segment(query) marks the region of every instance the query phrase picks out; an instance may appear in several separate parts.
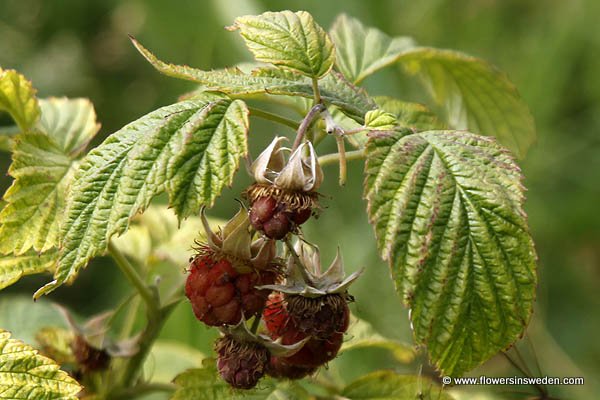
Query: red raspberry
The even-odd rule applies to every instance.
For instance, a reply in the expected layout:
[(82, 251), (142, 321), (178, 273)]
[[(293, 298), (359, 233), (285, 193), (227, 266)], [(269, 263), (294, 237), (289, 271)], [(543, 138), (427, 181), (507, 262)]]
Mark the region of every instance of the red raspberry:
[(256, 290), (255, 286), (265, 285), (274, 283), (276, 279), (276, 273), (272, 271), (256, 271), (240, 275), (232, 266), (231, 262), (224, 258), (217, 260), (214, 253), (207, 250), (195, 257), (191, 263), (190, 272), (186, 282), (186, 295), (191, 302), (194, 313), (198, 319), (210, 326), (233, 325), (239, 322), (243, 314), (247, 318), (260, 313), (269, 294), (269, 290)]
[[(263, 318), (270, 335), (273, 339), (281, 338), (283, 345), (291, 345), (299, 342), (305, 339), (309, 335), (298, 327), (291, 317), (287, 310), (287, 306), (282, 295), (278, 293), (270, 295), (263, 313)], [(327, 337), (311, 337), (298, 352), (291, 356), (281, 359), (288, 365), (312, 368), (320, 366), (335, 358), (343, 342), (343, 332), (335, 332)], [(347, 325), (341, 327), (347, 329)]]
[(239, 341), (228, 335), (220, 339), (216, 342), (215, 349), (218, 355), (217, 366), (220, 376), (233, 387), (239, 389), (249, 389), (253, 388), (264, 374), (269, 361), (269, 352), (265, 347), (253, 342), (249, 342)]
[(305, 367), (293, 365), (288, 364), (284, 358), (279, 357), (271, 356), (266, 372), (269, 376), (280, 379), (284, 378), (292, 380), (302, 379), (303, 378), (314, 373), (318, 369), (315, 367)]
[(256, 230), (261, 231), (270, 239), (278, 240), (282, 239), (297, 226), (303, 224), (310, 218), (312, 211), (310, 208), (289, 209), (285, 203), (278, 202), (274, 197), (261, 197), (253, 202), (249, 214), (249, 218), (252, 225)]
[(286, 308), (292, 321), (299, 330), (311, 336), (322, 339), (326, 339), (337, 333), (344, 333), (348, 327), (350, 314), (345, 295), (337, 294), (329, 294), (315, 298), (311, 298), (299, 295), (286, 295)]

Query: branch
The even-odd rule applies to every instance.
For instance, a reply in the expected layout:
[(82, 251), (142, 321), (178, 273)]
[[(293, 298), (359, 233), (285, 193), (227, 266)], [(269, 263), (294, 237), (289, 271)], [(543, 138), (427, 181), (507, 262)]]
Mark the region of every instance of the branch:
[(296, 137), (292, 147), (292, 152), (296, 150), (301, 144), (303, 139), (306, 132), (310, 126), (314, 121), (322, 112), (326, 110), (326, 108), (323, 104), (319, 103), (312, 107), (307, 114), (303, 120), (298, 128)]

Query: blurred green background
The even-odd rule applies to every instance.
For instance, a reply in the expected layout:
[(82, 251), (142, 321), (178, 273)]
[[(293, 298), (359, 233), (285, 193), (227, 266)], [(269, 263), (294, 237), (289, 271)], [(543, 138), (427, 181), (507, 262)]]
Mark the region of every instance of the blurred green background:
[[(586, 376), (586, 387), (553, 387), (551, 393), (569, 398), (598, 398), (600, 394), (600, 211), (600, 0), (466, 0), (376, 1), (347, 0), (343, 2), (275, 0), (253, 1), (214, 1), (0, 0), (0, 65), (4, 68), (15, 68), (32, 80), (40, 96), (90, 97), (96, 108), (103, 129), (94, 144), (130, 121), (158, 107), (172, 102), (193, 84), (168, 78), (156, 73), (131, 46), (126, 34), (132, 34), (164, 60), (206, 69), (228, 66), (251, 58), (236, 34), (223, 30), (237, 15), (284, 9), (310, 11), (321, 25), (327, 28), (338, 13), (345, 12), (392, 35), (412, 35), (419, 44), (459, 50), (487, 59), (508, 73), (532, 111), (537, 124), (538, 141), (522, 164), (529, 192), (526, 207), (540, 259), (538, 301), (528, 337), (535, 348), (544, 375)], [(406, 309), (395, 295), (386, 265), (377, 257), (372, 231), (366, 220), (361, 192), (362, 168), (358, 162), (349, 169), (349, 184), (344, 188), (336, 187), (336, 169), (326, 167), (327, 181), (324, 188), (326, 210), (318, 222), (307, 223), (306, 235), (321, 245), (326, 263), (332, 258), (337, 244), (342, 248), (349, 270), (367, 266), (367, 273), (352, 289), (357, 301), (351, 309), (374, 325), (382, 334), (412, 342)], [(110, 308), (124, 296), (127, 286), (110, 260), (101, 257), (92, 262), (74, 286), (58, 290), (50, 299), (67, 303), (84, 316)], [(419, 362), (400, 368), (383, 352), (356, 351), (344, 355), (325, 373), (346, 381), (377, 367), (396, 367), (406, 372), (419, 372)], [(205, 330), (193, 318), (187, 303), (179, 308), (163, 333), (166, 338), (182, 340), (209, 354), (211, 346)], [(396, 67), (390, 67), (365, 82), (370, 95), (385, 94), (413, 100), (425, 99)], [(274, 134), (290, 133), (284, 128), (252, 119), (251, 139), (255, 156)], [(238, 205), (232, 200), (249, 181), (241, 172), (233, 188), (225, 193), (213, 214), (226, 218)], [(0, 300), (20, 292), (29, 295), (48, 278), (32, 277), (0, 293)], [(497, 357), (472, 374), (491, 373), (506, 377), (516, 373), (503, 358)], [(0, 168), (6, 172), (11, 160), (7, 154), (0, 154)], [(11, 182), (5, 175), (0, 180), (2, 192)], [(512, 388), (489, 388), (503, 393)], [(530, 349), (526, 339), (519, 347)], [(501, 393), (499, 399), (514, 395)]]

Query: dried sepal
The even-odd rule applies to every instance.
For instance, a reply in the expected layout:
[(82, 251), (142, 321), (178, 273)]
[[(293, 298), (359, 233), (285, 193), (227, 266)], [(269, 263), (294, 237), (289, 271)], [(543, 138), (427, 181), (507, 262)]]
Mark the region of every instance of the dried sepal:
[(311, 192), (316, 191), (321, 184), (323, 179), (323, 173), (318, 161), (317, 155), (311, 142), (307, 142), (301, 145), (290, 155), (289, 159), (286, 163), (283, 152), (289, 149), (281, 148), (281, 142), (286, 139), (282, 137), (275, 137), (271, 143), (259, 156), (254, 162), (250, 169), (253, 176), (257, 184), (272, 186), (286, 191), (297, 192)]
[(301, 263), (301, 265), (294, 260), (294, 257), (290, 257), (288, 261), (286, 279), (285, 284), (278, 284), (261, 286), (260, 288), (273, 290), (292, 295), (300, 295), (306, 297), (314, 298), (330, 294), (334, 294), (345, 293), (350, 285), (362, 274), (363, 268), (346, 277), (345, 276), (343, 260), (338, 247), (335, 259), (326, 271), (322, 272), (320, 256), (319, 250), (317, 246), (307, 244), (299, 240), (295, 246), (295, 250)]

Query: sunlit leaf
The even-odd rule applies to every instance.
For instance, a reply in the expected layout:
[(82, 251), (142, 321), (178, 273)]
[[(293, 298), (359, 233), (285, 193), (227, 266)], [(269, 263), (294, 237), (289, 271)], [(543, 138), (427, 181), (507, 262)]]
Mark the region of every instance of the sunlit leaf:
[(58, 245), (59, 230), (65, 208), (67, 190), (78, 164), (77, 160), (86, 145), (98, 131), (99, 126), (96, 122), (94, 108), (87, 99), (56, 99), (40, 100), (42, 117), (36, 130), (23, 132), (15, 137), (15, 145), (13, 151), (13, 161), (8, 172), (15, 180), (3, 196), (7, 203), (0, 213), (0, 252), (20, 255), (32, 248), (37, 251), (44, 252)]
[(270, 63), (295, 70), (312, 77), (319, 78), (329, 72), (335, 60), (335, 49), (326, 32), (316, 23), (311, 15), (304, 11), (292, 12), (287, 10), (279, 12), (267, 12), (257, 16), (244, 16), (236, 18), (232, 29), (239, 29), (240, 33), (249, 49), (258, 61)]
[(62, 232), (61, 253), (54, 281), (38, 291), (35, 296), (47, 293), (63, 283), (74, 278), (81, 267), (85, 266), (90, 259), (105, 250), (111, 237), (124, 232), (135, 215), (146, 208), (154, 196), (166, 191), (169, 195), (171, 205), (181, 219), (198, 212), (202, 205), (212, 205), (224, 187), (230, 185), (240, 160), (247, 152), (248, 111), (244, 103), (239, 100), (232, 101), (219, 96), (206, 94), (203, 98), (185, 101), (161, 108), (131, 123), (112, 135), (84, 158), (74, 180)]
[(24, 276), (48, 272), (53, 272), (55, 266), (58, 258), (58, 253), (55, 249), (40, 255), (35, 251), (30, 251), (25, 254), (17, 256), (15, 255), (4, 255), (0, 256), (0, 290), (15, 283)]
[(417, 342), (426, 344), (432, 361), (448, 375), (459, 375), (475, 367), (512, 343), (523, 333), (531, 315), (536, 283), (536, 257), (523, 208), (524, 197), (520, 171), (508, 151), (499, 146), (493, 139), (465, 132), (447, 131), (427, 131), (418, 134), (404, 135), (397, 133), (382, 137), (374, 137), (368, 142), (365, 190), (370, 220), (374, 226), (381, 255), (389, 262), (396, 287), (410, 309), (412, 325)]
[(33, 127), (39, 117), (40, 113), (38, 102), (35, 96), (36, 92), (32, 87), (31, 83), (24, 76), (13, 70), (4, 70), (0, 67), (0, 111), (7, 111), (22, 131), (26, 131)]
[(8, 332), (0, 330), (0, 393), (3, 399), (24, 400), (77, 400), (77, 394), (83, 388), (65, 372), (60, 370), (58, 365), (50, 359), (40, 355), (31, 347), (18, 340), (11, 338)]
[(438, 385), (430, 379), (423, 376), (401, 375), (395, 373), (391, 371), (376, 371), (358, 379), (346, 386), (342, 392), (342, 397), (354, 400), (413, 400), (417, 399), (428, 400), (450, 400), (454, 399)]
[(336, 48), (336, 68), (349, 80), (354, 83), (359, 83), (366, 77), (396, 61), (402, 52), (415, 46), (413, 39), (409, 37), (397, 37), (393, 38), (375, 28), (365, 27), (360, 21), (342, 13), (335, 21), (330, 31), (331, 36)]
[(520, 158), (524, 157), (528, 149), (537, 140), (533, 118), (527, 106), (521, 98), (516, 88), (506, 75), (484, 60), (453, 51), (428, 48), (417, 48), (406, 52), (398, 59), (407, 72), (420, 78), (444, 113), (445, 118), (451, 128), (461, 130), (466, 130), (488, 136), (494, 136)]
[(378, 96), (373, 98), (381, 109), (394, 115), (397, 119), (397, 124), (403, 127), (407, 127), (417, 131), (444, 129), (447, 128), (446, 124), (442, 123), (433, 112), (432, 112), (425, 106), (421, 104), (402, 101), (394, 98), (383, 96)]

